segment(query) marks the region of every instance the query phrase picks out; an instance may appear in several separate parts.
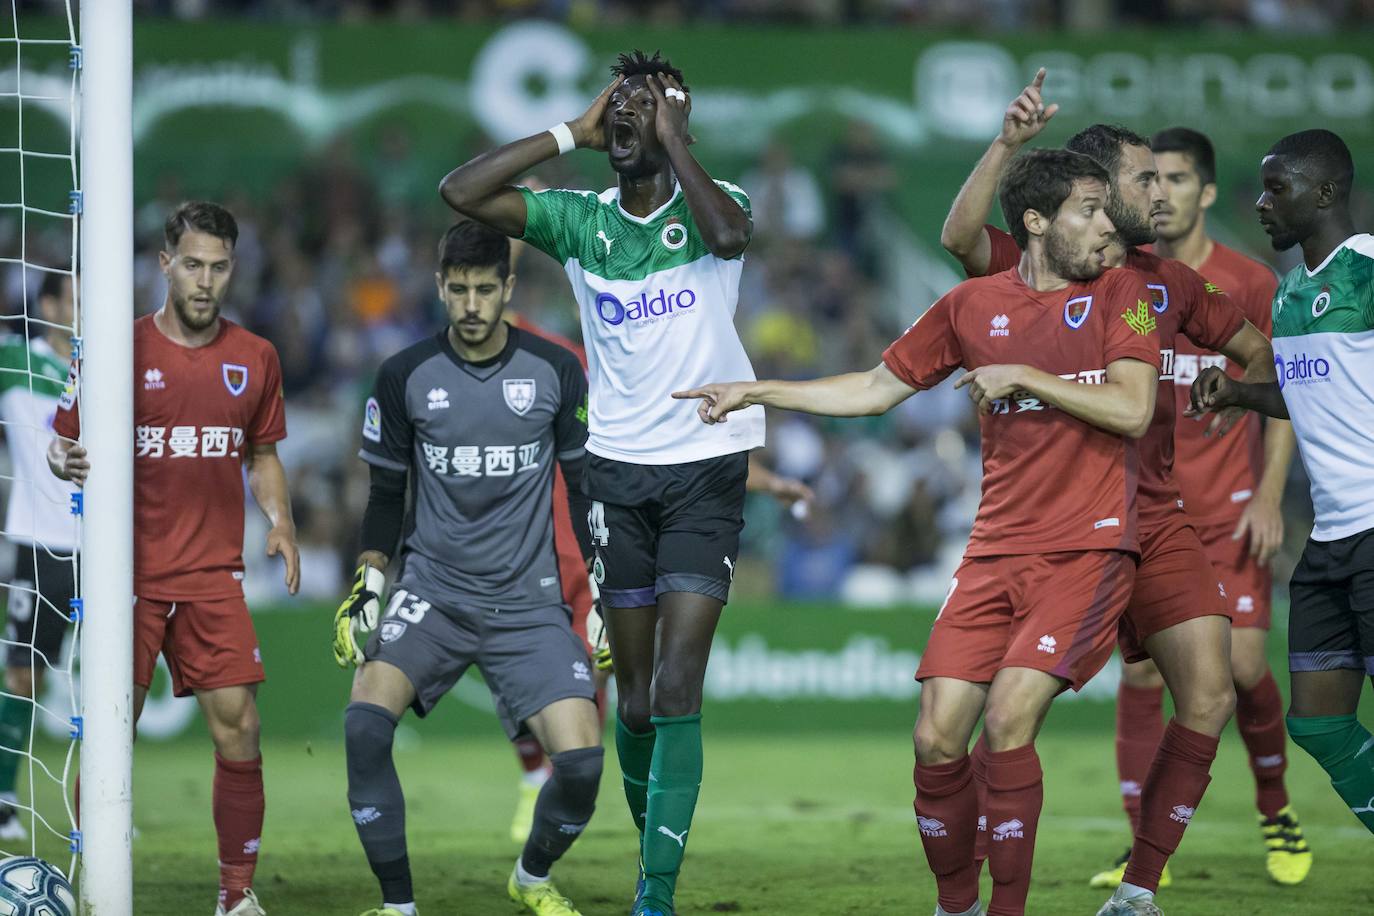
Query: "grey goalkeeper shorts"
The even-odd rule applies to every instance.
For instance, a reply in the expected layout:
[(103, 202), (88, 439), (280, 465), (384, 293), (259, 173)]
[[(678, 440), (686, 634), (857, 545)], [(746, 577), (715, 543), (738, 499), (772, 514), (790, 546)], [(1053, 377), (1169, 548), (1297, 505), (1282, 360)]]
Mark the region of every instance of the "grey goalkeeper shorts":
[(563, 605), (513, 611), (463, 605), (438, 607), (418, 594), (399, 588), (394, 591), (381, 621), (363, 650), (367, 661), (383, 661), (403, 671), (417, 692), (412, 707), (423, 718), (475, 663), (495, 698), (497, 712), (510, 739), (523, 733), (525, 721), (553, 702), (573, 697), (596, 701), (591, 665), (583, 640), (572, 632), (570, 611)]

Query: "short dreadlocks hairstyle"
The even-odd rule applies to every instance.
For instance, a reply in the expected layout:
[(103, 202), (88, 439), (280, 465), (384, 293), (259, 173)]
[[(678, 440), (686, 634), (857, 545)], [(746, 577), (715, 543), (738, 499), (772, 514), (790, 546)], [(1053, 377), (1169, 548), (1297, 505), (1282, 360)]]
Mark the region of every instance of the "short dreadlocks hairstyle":
[(628, 78), (634, 76), (645, 76), (657, 74), (664, 74), (675, 78), (685, 91), (691, 91), (684, 81), (683, 72), (672, 65), (668, 59), (661, 57), (661, 53), (658, 49), (650, 57), (641, 50), (635, 49), (628, 53), (619, 53), (617, 63), (610, 68), (613, 75)]

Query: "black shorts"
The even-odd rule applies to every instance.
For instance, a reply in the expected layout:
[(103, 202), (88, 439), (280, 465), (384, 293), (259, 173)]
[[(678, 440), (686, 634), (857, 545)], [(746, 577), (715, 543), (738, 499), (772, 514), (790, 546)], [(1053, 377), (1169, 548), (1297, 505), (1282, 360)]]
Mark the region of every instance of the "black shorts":
[(1352, 669), (1374, 676), (1374, 529), (1328, 542), (1309, 541), (1293, 574), (1290, 585), (1289, 656), (1290, 671), (1297, 672)]
[(589, 455), (583, 486), (593, 505), (588, 519), (596, 556), (593, 570), (605, 606), (624, 608), (655, 606), (658, 596), (668, 592), (700, 593), (726, 602), (738, 554), (748, 467), (747, 451), (694, 462), (674, 465), (638, 465)]
[[(60, 652), (72, 610), (71, 601), (75, 594), (76, 566), (70, 555), (50, 554), (46, 548), (18, 544), (12, 582), (7, 590), (6, 667), (27, 668), (42, 666), (56, 667), (62, 664)], [(35, 657), (30, 647), (42, 654)]]

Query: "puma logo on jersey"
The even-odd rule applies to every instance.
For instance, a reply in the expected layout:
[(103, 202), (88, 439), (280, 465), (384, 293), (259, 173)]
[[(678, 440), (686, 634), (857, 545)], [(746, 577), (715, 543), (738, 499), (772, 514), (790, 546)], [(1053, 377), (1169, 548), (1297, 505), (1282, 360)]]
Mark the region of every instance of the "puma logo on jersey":
[(1358, 808), (1352, 807), (1351, 812), (1357, 815), (1365, 813), (1374, 813), (1374, 796), (1371, 796), (1366, 805)]
[(670, 830), (665, 826), (660, 825), (656, 831), (675, 840), (681, 848), (685, 849), (685, 840), (688, 830), (681, 831), (681, 834), (676, 834)]
[(607, 256), (610, 252), (615, 239), (607, 236), (603, 230), (599, 230), (597, 234), (597, 239), (601, 241), (605, 246)]

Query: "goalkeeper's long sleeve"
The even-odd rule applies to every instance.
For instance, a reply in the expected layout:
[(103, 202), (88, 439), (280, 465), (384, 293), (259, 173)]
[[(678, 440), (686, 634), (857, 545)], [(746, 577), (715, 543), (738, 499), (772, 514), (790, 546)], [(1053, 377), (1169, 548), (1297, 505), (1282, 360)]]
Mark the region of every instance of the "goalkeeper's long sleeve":
[(361, 547), (362, 551), (377, 551), (388, 557), (395, 556), (404, 523), (406, 495), (407, 472), (370, 465), (370, 491), (362, 526)]

